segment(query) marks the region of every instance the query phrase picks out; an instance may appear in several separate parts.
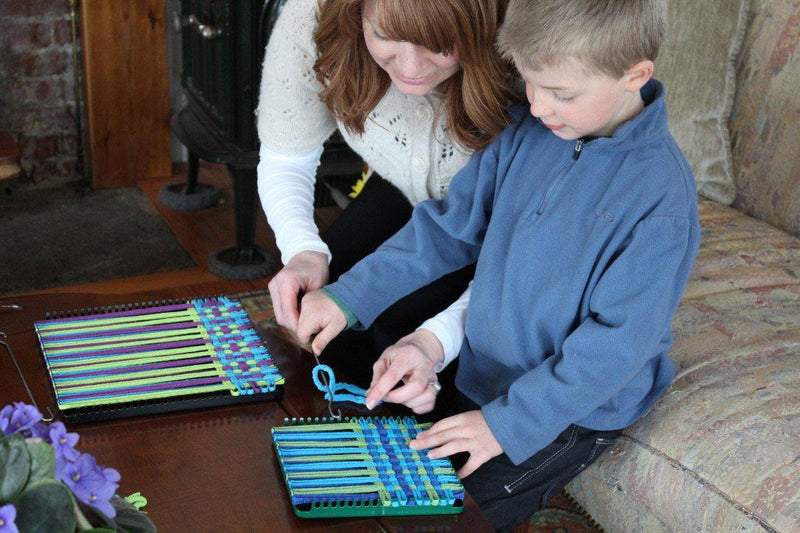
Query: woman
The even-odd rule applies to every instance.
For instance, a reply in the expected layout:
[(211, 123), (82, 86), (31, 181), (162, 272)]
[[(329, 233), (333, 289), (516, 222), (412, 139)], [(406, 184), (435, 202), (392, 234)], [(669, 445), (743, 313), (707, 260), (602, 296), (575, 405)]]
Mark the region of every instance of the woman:
[[(262, 145), (258, 174), (261, 201), (286, 266), (268, 283), (278, 324), (294, 330), (297, 325), (299, 296), (332, 281), (388, 238), (408, 220), (414, 203), (432, 198), (443, 198), (453, 175), (465, 165), (472, 152), (486, 146), (508, 123), (507, 108), (512, 99), (513, 69), (495, 50), (494, 41), (506, 0), (288, 0), (276, 24), (265, 54), (257, 122)], [(335, 129), (374, 172), (360, 193), (321, 238), (313, 218), (313, 194), (315, 175), (324, 142)], [(468, 270), (447, 276), (396, 304), (377, 321), (369, 341), (372, 358), (458, 298), (466, 288), (472, 273)], [(461, 344), (468, 291), (450, 308), (423, 325), (454, 356)], [(326, 351), (326, 359), (334, 352), (364, 352), (364, 343), (354, 349), (353, 340), (341, 335)], [(349, 375), (364, 382), (357, 369), (370, 369), (360, 360), (349, 366)]]

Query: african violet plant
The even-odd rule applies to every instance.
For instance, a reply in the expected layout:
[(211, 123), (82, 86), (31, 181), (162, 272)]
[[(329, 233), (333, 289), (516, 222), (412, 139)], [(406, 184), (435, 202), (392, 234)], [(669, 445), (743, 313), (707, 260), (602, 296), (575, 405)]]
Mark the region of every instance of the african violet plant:
[(48, 425), (42, 422), (42, 415), (34, 406), (16, 402), (0, 410), (0, 533), (25, 533), (29, 532), (72, 533), (79, 531), (134, 533), (156, 532), (155, 526), (136, 506), (142, 501), (135, 496), (123, 498), (116, 495), (120, 475), (116, 470), (99, 466), (93, 456), (79, 452), (74, 448), (79, 438), (78, 434), (68, 432), (62, 422), (55, 422)]

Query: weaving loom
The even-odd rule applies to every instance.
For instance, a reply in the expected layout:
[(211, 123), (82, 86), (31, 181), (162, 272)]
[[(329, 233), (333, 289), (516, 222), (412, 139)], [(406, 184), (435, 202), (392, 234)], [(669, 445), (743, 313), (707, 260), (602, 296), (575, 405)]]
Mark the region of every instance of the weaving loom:
[(284, 426), (271, 428), (274, 446), (286, 483), (295, 515), (305, 518), (393, 515), (457, 514), (463, 511), (465, 491), (448, 459), (428, 459), (426, 452), (409, 449), (408, 442), (432, 424), (420, 424), (412, 417), (373, 417), (348, 419), (341, 421), (322, 419), (286, 419)]
[(256, 331), (247, 313), (237, 300), (218, 297), (182, 301), (127, 305), (109, 310), (73, 312), (71, 316), (49, 318), (34, 324), (59, 408), (65, 420), (72, 422), (85, 422), (279, 398), (284, 380)]

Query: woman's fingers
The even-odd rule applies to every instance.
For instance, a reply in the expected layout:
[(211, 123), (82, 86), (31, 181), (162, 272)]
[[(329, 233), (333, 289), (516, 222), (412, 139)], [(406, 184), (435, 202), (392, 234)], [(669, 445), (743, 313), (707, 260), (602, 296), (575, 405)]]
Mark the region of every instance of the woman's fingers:
[(280, 285), (276, 274), (276, 276), (272, 278), (268, 284), (273, 310), (276, 321), (279, 325), (283, 325), (284, 321), (284, 317), (281, 302), (280, 289)]
[[(436, 378), (433, 369), (435, 364), (430, 355), (426, 353), (424, 343), (419, 342), (419, 337), (428, 333), (417, 331), (399, 340), (400, 341), (386, 349), (379, 359), (373, 366), (373, 380), (367, 395), (367, 406), (371, 408), (380, 401), (404, 404), (419, 414), (431, 411), (436, 400), (436, 390), (427, 386), (429, 380)], [(396, 387), (402, 381), (403, 385)]]
[(276, 322), (281, 326), (286, 327), (294, 331), (297, 329), (297, 323), (299, 315), (298, 302), (298, 297), (300, 290), (300, 286), (291, 272), (284, 268), (270, 281), (268, 285), (275, 315)]
[(402, 381), (403, 378), (409, 370), (410, 366), (408, 362), (398, 361), (382, 355), (378, 362), (373, 366), (373, 382), (371, 385), (366, 397), (366, 405), (370, 410), (381, 401), (385, 399), (394, 403), (402, 403), (402, 394), (397, 398), (390, 399), (386, 397), (395, 386)]
[(299, 298), (301, 294), (317, 290), (327, 282), (328, 276), (327, 256), (319, 252), (304, 251), (297, 254), (272, 279), (268, 285), (273, 304), (276, 322), (280, 325), (293, 331), (297, 330), (300, 313)]
[(436, 400), (436, 392), (428, 387), (426, 391), (405, 403), (405, 405), (417, 414), (423, 414), (432, 411), (435, 406)]
[(299, 312), (298, 299), (299, 287), (293, 285), (285, 284), (280, 291), (280, 301), (283, 319), (283, 323), (279, 322), (279, 324), (296, 332), (298, 326)]

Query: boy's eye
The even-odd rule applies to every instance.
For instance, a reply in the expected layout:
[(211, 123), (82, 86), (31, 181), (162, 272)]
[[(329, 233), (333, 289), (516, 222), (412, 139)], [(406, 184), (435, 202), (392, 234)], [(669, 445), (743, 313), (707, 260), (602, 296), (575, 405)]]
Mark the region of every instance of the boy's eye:
[(557, 100), (561, 102), (569, 102), (574, 100), (575, 99), (575, 95), (567, 95), (556, 93), (554, 95), (556, 99)]

